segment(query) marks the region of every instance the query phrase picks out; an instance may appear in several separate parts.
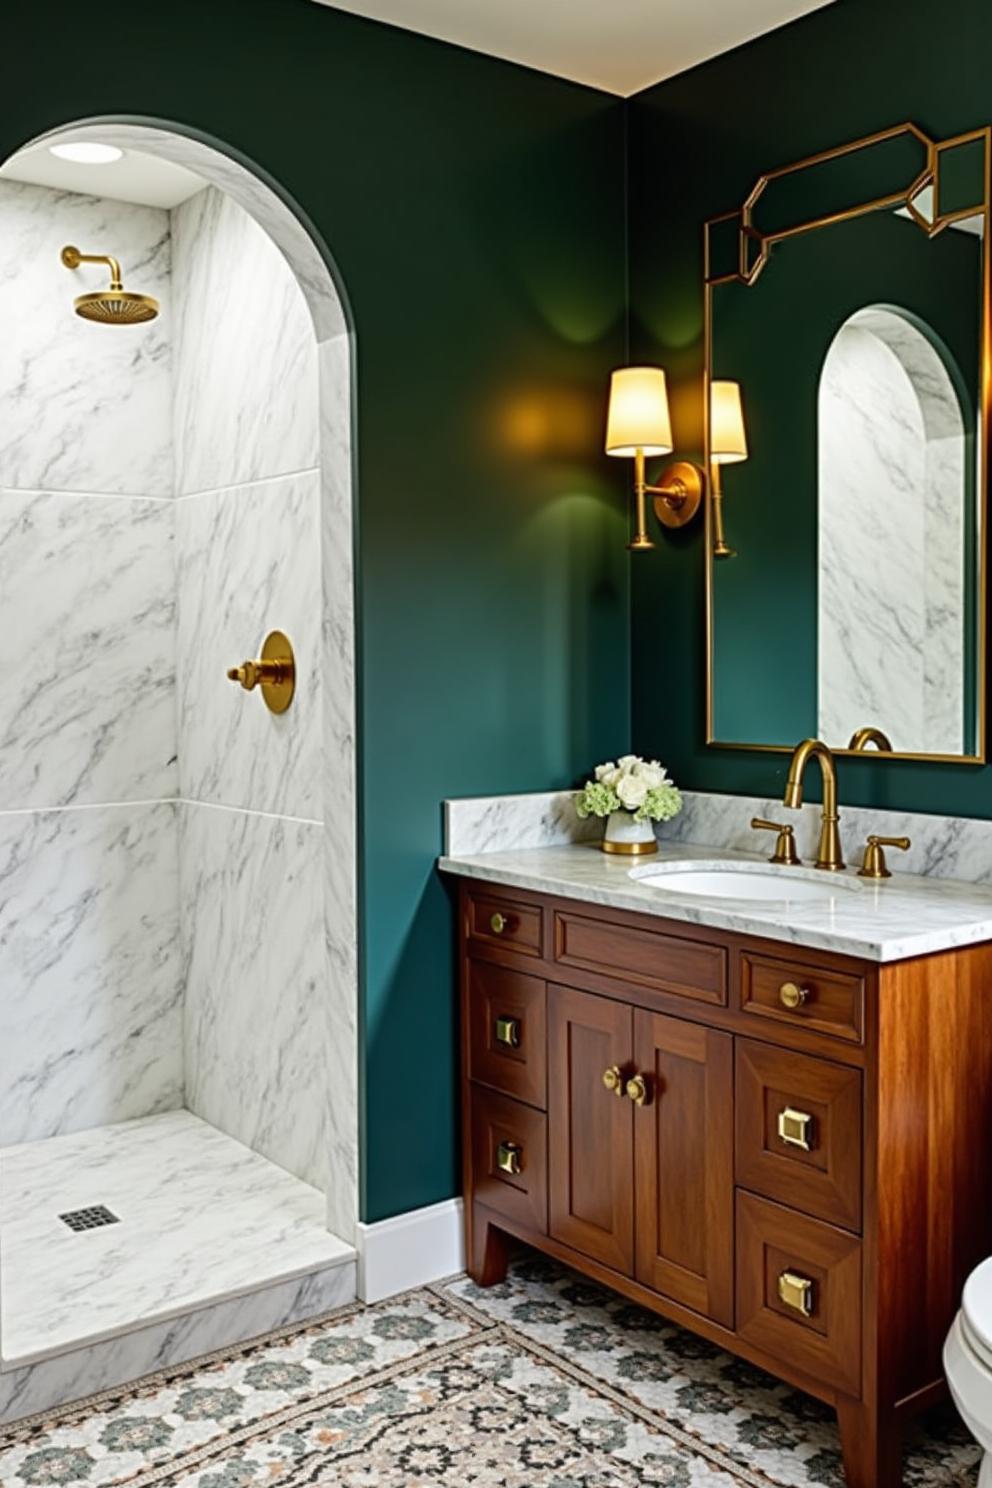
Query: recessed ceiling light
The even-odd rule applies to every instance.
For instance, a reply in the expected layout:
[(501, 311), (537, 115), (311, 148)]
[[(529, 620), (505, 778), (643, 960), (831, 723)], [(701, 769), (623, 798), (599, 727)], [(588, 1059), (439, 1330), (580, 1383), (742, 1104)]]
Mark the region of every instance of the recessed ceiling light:
[(93, 165), (111, 163), (121, 159), (124, 151), (116, 147), (100, 143), (80, 141), (54, 145), (49, 147), (50, 153), (59, 158), (73, 162)]

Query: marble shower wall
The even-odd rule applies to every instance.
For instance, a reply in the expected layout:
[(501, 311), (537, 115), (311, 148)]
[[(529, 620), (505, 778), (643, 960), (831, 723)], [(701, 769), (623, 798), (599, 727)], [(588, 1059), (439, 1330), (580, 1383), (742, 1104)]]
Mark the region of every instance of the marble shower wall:
[(825, 361), (819, 395), (819, 734), (834, 746), (846, 743), (859, 726), (881, 726), (897, 750), (957, 754), (965, 752), (964, 683), (965, 647), (965, 444), (962, 419), (953, 385), (939, 355), (922, 333), (892, 310), (872, 309), (858, 312), (840, 329)]
[[(323, 935), (321, 499), (318, 348), (310, 314), (292, 269), (266, 233), (230, 198), (210, 187), (173, 211), (173, 276), (176, 318), (174, 407), (178, 578), (177, 664), (178, 672), (181, 915), (186, 988), (184, 1034), (187, 1104), (191, 1110), (307, 1181), (324, 1188), (328, 1180), (327, 1070), (329, 1039), (327, 952)], [(291, 710), (279, 718), (225, 678), (225, 668), (255, 654), (269, 629), (288, 633), (298, 660), (298, 691)]]
[[(0, 949), (4, 965), (0, 1017), (5, 1079), (0, 1086), (0, 1144), (40, 1138), (168, 1109), (182, 1103), (181, 971), (174, 802), (177, 786), (175, 707), (170, 238), (167, 212), (4, 181), (0, 187), (0, 626), (29, 664), (8, 677), (0, 701)], [(120, 257), (128, 283), (161, 299), (162, 315), (151, 325), (122, 329), (91, 325), (73, 315), (72, 298), (106, 282), (99, 265), (66, 271), (58, 255), (66, 243)]]

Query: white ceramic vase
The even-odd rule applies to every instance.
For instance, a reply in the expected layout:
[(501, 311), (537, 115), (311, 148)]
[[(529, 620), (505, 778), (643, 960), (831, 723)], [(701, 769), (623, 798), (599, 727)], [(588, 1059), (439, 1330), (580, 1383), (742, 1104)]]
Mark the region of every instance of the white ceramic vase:
[(627, 855), (646, 855), (657, 851), (657, 844), (652, 821), (637, 822), (629, 811), (619, 810), (611, 813), (606, 820), (602, 842), (603, 852)]

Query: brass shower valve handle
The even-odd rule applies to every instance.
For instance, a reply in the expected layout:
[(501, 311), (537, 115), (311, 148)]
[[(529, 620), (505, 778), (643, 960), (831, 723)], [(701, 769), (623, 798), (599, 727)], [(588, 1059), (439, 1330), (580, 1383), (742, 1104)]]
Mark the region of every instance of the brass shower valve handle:
[(248, 660), (227, 670), (228, 679), (239, 684), (248, 693), (259, 687), (267, 707), (274, 713), (284, 713), (293, 699), (296, 676), (295, 656), (289, 639), (280, 631), (273, 631), (265, 638), (260, 658)]

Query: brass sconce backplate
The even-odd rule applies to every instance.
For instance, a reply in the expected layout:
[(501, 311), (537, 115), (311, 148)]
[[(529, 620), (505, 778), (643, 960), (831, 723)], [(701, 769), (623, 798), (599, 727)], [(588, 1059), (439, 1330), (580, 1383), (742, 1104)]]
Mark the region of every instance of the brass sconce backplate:
[(239, 666), (230, 668), (227, 673), (229, 679), (238, 683), (248, 692), (260, 687), (264, 703), (273, 714), (282, 714), (289, 708), (295, 692), (296, 668), (294, 652), (288, 637), (282, 631), (274, 630), (264, 640), (260, 657), (256, 660), (247, 660)]
[(704, 475), (699, 466), (687, 461), (677, 461), (665, 470), (655, 490), (654, 509), (659, 522), (670, 528), (678, 528), (690, 522), (699, 509), (704, 490)]

